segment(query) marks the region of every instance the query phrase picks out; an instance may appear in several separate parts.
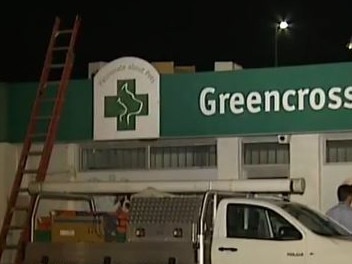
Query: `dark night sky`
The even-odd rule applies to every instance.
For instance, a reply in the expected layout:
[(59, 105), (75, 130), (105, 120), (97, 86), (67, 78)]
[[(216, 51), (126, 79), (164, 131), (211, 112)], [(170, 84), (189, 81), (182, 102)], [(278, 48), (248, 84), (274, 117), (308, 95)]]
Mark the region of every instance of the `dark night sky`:
[(74, 78), (86, 78), (88, 61), (109, 61), (125, 55), (141, 57), (150, 61), (166, 61), (173, 60), (178, 65), (195, 64), (198, 71), (212, 70), (214, 61), (219, 60), (234, 60), (245, 68), (272, 67), (274, 62), (274, 24), (280, 17), (287, 18), (293, 23), (289, 35), (281, 35), (279, 41), (279, 65), (296, 65), (347, 61), (352, 60), (352, 51), (347, 50), (346, 45), (352, 33), (352, 0), (320, 1), (283, 0), (235, 1), (210, 1), (206, 3), (187, 1), (129, 1), (112, 2), (94, 1), (94, 4), (81, 4), (88, 1), (71, 1), (70, 5), (63, 1), (51, 2), (45, 6), (40, 4), (36, 7), (12, 3), (10, 7), (3, 6), (0, 13), (1, 44), (0, 49), (0, 81), (21, 81), (38, 80), (55, 15), (59, 15), (70, 23), (77, 12), (82, 16), (82, 25), (77, 45)]

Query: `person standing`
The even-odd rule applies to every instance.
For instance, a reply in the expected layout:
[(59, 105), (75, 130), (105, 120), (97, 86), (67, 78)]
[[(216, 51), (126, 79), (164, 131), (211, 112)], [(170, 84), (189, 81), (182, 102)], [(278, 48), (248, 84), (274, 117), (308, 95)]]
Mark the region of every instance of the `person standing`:
[(343, 184), (338, 187), (337, 192), (338, 204), (337, 204), (329, 209), (326, 213), (327, 216), (331, 218), (337, 222), (341, 225), (345, 227), (348, 231), (352, 233), (352, 210), (351, 206), (352, 200), (352, 185)]

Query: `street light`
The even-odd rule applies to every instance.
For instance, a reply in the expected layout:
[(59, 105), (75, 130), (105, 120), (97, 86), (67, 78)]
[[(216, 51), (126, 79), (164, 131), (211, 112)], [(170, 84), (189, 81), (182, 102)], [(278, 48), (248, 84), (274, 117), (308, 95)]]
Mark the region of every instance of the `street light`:
[(285, 21), (281, 21), (279, 24), (279, 29), (283, 30), (288, 28), (288, 23)]
[(275, 67), (279, 66), (278, 65), (278, 37), (280, 32), (288, 29), (289, 25), (287, 21), (283, 20), (285, 21), (280, 21), (279, 23), (275, 25), (275, 44), (274, 42), (275, 47), (273, 48), (275, 48), (274, 53), (275, 51)]
[(350, 40), (346, 45), (346, 47), (350, 50), (352, 50), (352, 38), (351, 36)]

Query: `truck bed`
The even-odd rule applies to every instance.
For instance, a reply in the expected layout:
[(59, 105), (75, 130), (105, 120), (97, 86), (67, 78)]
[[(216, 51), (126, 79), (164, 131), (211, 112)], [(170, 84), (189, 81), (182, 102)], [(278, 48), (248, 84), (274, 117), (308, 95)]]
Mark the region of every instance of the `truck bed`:
[(159, 264), (191, 264), (195, 263), (195, 254), (191, 242), (146, 242), (122, 243), (88, 243), (84, 242), (80, 243), (55, 243), (35, 242), (28, 245), (26, 249), (26, 254), (24, 264), (36, 264), (40, 263), (45, 264), (79, 264), (96, 264), (101, 263), (108, 264), (112, 263), (125, 264), (144, 264), (148, 263)]

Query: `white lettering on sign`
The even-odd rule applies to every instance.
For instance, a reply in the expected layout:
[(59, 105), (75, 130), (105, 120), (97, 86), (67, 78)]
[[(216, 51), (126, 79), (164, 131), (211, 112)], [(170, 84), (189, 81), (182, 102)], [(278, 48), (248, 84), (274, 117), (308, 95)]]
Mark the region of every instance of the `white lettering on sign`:
[(352, 86), (347, 87), (344, 91), (344, 97), (348, 100), (344, 102), (344, 108), (351, 109), (352, 109)]
[(309, 96), (309, 101), (310, 107), (314, 110), (320, 110), (324, 108), (326, 99), (324, 90), (320, 88), (316, 88), (312, 90)]
[(282, 106), (284, 110), (289, 112), (294, 111), (296, 107), (295, 106), (294, 104), (290, 103), (289, 99), (291, 98), (289, 97), (294, 97), (296, 93), (296, 91), (294, 90), (288, 90), (284, 92), (282, 98)]
[(250, 113), (255, 114), (262, 112), (278, 112), (280, 111), (289, 112), (310, 110), (319, 111), (326, 109), (334, 110), (343, 109), (352, 109), (352, 86), (345, 87), (332, 87), (326, 90), (319, 87), (311, 88), (293, 89), (289, 89), (283, 92), (276, 90), (265, 91), (261, 92), (257, 91), (252, 91), (247, 94), (239, 92), (229, 93), (230, 92), (217, 93), (215, 87), (206, 87), (201, 90), (199, 97), (199, 107), (202, 114), (208, 116), (219, 114), (223, 115), (230, 111), (233, 114), (241, 114), (246, 111)]
[[(273, 109), (274, 112), (278, 112), (280, 109), (279, 104), (280, 106), (280, 95), (278, 91), (267, 91), (264, 93), (265, 101), (265, 112), (269, 112)], [(274, 106), (273, 108), (271, 107), (272, 101)]]
[(216, 90), (217, 89), (210, 87), (208, 87), (203, 89), (200, 95), (199, 101), (199, 105), (202, 113), (207, 116), (214, 115), (216, 112), (216, 103), (215, 101), (208, 98), (208, 94), (214, 94)]
[(244, 104), (245, 98), (244, 100), (244, 95), (240, 93), (234, 93), (230, 98), (230, 109), (234, 114), (238, 114), (243, 113), (244, 109)]
[(342, 107), (342, 102), (341, 93), (342, 89), (339, 87), (332, 87), (328, 92), (328, 97), (330, 98), (330, 102), (328, 103), (328, 107), (331, 109), (336, 110)]
[(252, 92), (248, 94), (246, 102), (247, 102), (247, 108), (249, 112), (254, 113), (259, 113), (261, 110), (262, 99), (260, 93), (258, 92)]

